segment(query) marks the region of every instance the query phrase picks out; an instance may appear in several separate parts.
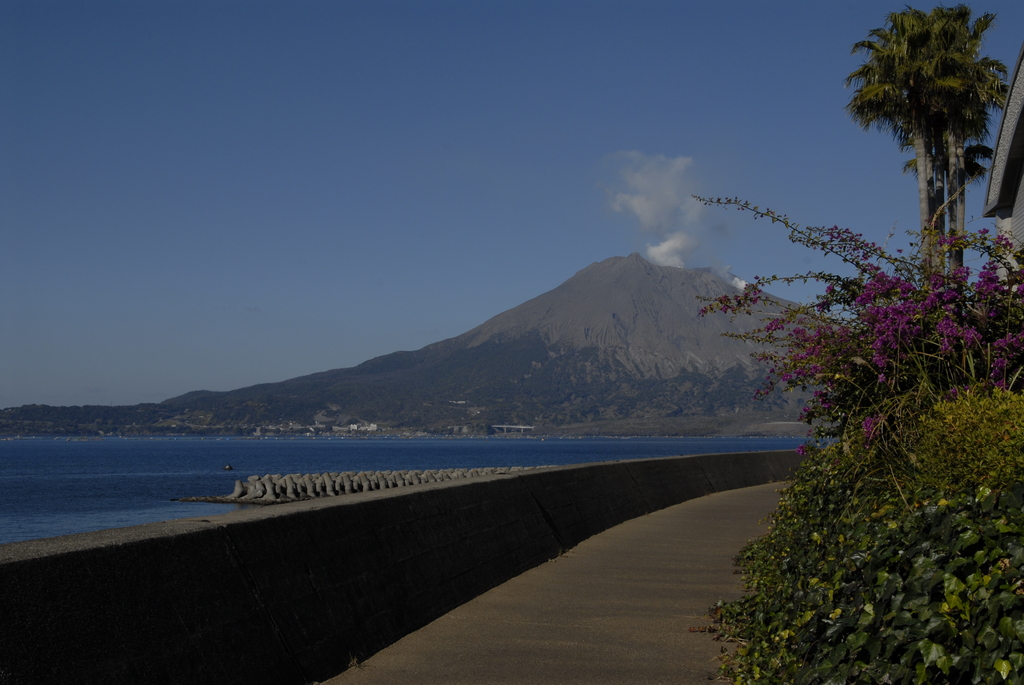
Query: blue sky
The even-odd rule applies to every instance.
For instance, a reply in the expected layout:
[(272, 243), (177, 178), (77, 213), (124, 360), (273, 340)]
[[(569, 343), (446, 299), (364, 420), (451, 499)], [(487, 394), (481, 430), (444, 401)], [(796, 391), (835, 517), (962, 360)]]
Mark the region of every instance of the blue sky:
[[(916, 185), (899, 171), (904, 158), (885, 134), (861, 131), (842, 111), (851, 94), (842, 83), (860, 61), (849, 49), (905, 3), (869, 0), (816, 2), (694, 2), (522, 0), (271, 2), (210, 0), (57, 2), (0, 0), (0, 407), (28, 404), (128, 404), (166, 399), (194, 389), (225, 390), (341, 367), (451, 337), (562, 282), (592, 262), (637, 251), (662, 263), (729, 270), (740, 277), (807, 270), (819, 262), (788, 243), (782, 231), (733, 211), (695, 207), (688, 195), (739, 196), (784, 212), (800, 223), (849, 226), (877, 240), (916, 225)], [(1024, 2), (973, 3), (974, 11), (998, 13), (985, 52), (1012, 67), (1024, 39)], [(972, 196), (968, 214), (980, 215), (981, 187)]]

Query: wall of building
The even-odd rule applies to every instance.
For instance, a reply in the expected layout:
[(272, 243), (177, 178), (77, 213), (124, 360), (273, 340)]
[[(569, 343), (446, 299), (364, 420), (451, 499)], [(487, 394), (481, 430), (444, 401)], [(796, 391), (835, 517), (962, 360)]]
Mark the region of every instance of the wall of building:
[(1024, 45), (1022, 45), (1010, 79), (1006, 102), (1001, 117), (994, 150), (992, 167), (989, 176), (984, 215), (996, 218), (997, 231), (1011, 239), (1018, 247), (1024, 247), (1024, 171), (1024, 80)]
[(784, 480), (800, 460), (794, 452), (782, 451), (611, 462), (539, 470), (398, 490), (389, 490), (241, 511), (205, 519), (189, 519), (0, 546), (0, 683), (189, 683), (300, 685), (329, 678), (465, 602), (598, 533), (631, 518), (713, 492)]

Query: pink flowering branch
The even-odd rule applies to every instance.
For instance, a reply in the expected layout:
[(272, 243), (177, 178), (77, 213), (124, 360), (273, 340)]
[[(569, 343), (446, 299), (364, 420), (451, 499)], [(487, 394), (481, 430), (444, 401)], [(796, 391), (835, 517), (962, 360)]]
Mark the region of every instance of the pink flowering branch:
[[(756, 356), (770, 367), (761, 394), (780, 388), (809, 390), (812, 394), (802, 415), (820, 437), (849, 437), (851, 428), (863, 440), (880, 446), (897, 446), (904, 419), (934, 402), (971, 389), (998, 387), (1016, 391), (1024, 390), (1024, 271), (1019, 266), (1024, 258), (1003, 235), (993, 236), (986, 230), (940, 239), (937, 248), (945, 252), (971, 250), (983, 255), (983, 266), (976, 272), (964, 267), (936, 274), (916, 254), (893, 253), (846, 228), (800, 226), (785, 216), (738, 199), (699, 199), (708, 204), (735, 208), (787, 228), (791, 242), (839, 259), (854, 270), (851, 277), (818, 270), (791, 276), (757, 277), (739, 293), (710, 301), (702, 311), (759, 316), (765, 324), (751, 333), (735, 335), (764, 345)], [(825, 289), (809, 303), (791, 304), (767, 293), (773, 284), (822, 283)]]

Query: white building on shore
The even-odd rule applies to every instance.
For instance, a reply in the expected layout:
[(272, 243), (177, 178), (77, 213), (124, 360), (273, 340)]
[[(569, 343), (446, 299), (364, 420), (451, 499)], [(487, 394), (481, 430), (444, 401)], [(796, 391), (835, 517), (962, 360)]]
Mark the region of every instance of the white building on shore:
[(1009, 236), (1016, 246), (1024, 248), (1024, 168), (1024, 118), (1021, 113), (1024, 102), (1024, 70), (1021, 63), (1024, 56), (1023, 45), (1015, 66), (996, 142), (986, 197), (984, 216), (995, 217), (997, 230), (1002, 234)]

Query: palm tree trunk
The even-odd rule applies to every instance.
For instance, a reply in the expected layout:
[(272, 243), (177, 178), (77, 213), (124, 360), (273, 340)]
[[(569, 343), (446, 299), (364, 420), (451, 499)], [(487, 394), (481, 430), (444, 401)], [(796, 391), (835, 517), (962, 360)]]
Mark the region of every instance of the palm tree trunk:
[(931, 211), (930, 192), (928, 187), (927, 156), (926, 144), (924, 140), (924, 136), (915, 132), (914, 141), (919, 197), (920, 227), (922, 231), (926, 230), (930, 223), (931, 217)]
[(945, 204), (947, 197), (946, 190), (947, 186), (946, 182), (949, 159), (942, 132), (937, 130), (933, 130), (930, 142), (933, 150), (933, 163), (932, 174), (934, 178), (933, 219), (932, 219), (935, 230), (936, 240), (946, 234), (946, 219), (948, 208)]
[(930, 142), (926, 126), (917, 126), (913, 136), (918, 174), (919, 203), (921, 226), (921, 258), (926, 271), (932, 272), (938, 267), (936, 249), (938, 247), (932, 223), (935, 211), (933, 174), (934, 162), (931, 152)]
[[(951, 200), (948, 211), (949, 221), (949, 235), (953, 236), (962, 235), (965, 231), (965, 194), (966, 176), (964, 146), (963, 136), (957, 131), (950, 130), (948, 136), (949, 162), (948, 169), (949, 189)], [(954, 270), (963, 267), (963, 252), (960, 248), (950, 251), (950, 269)]]

